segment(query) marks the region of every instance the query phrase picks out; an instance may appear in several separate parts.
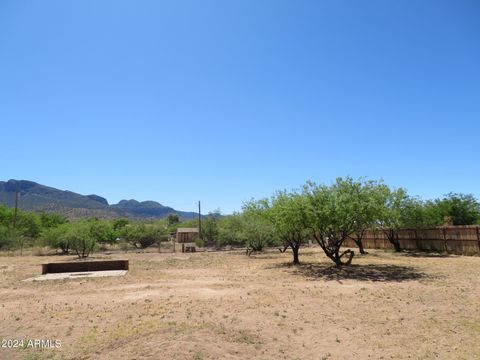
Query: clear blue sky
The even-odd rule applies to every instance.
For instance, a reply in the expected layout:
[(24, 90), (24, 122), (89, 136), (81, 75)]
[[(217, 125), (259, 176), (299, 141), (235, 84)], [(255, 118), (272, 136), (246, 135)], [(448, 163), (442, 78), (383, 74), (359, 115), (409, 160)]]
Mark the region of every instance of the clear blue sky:
[(85, 194), (96, 193), (114, 203), (122, 199), (155, 200), (182, 210), (195, 210), (196, 200), (201, 199), (206, 211), (219, 208), (226, 213), (240, 209), (242, 201), (270, 195), (274, 190), (299, 187), (306, 179), (330, 183), (335, 177), (348, 175), (381, 178), (393, 186), (405, 186), (410, 193), (425, 198), (437, 197), (451, 191), (480, 194), (480, 2), (476, 0), (346, 1), (337, 0), (139, 1), (36, 1), (0, 0), (0, 128), (1, 150), (0, 180), (26, 179)]

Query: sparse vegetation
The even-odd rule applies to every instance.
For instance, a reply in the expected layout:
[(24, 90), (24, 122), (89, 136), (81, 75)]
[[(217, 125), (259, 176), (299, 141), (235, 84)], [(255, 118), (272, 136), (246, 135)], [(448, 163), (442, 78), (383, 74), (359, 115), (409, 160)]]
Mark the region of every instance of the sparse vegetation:
[[(358, 257), (352, 266), (336, 267), (320, 248), (302, 248), (299, 266), (287, 266), (293, 255), (272, 249), (248, 258), (238, 251), (188, 254), (158, 253), (153, 249), (139, 253), (101, 255), (111, 259), (129, 259), (133, 269), (127, 277), (28, 283), (20, 280), (38, 274), (41, 263), (59, 260), (53, 256), (2, 257), (0, 266), (2, 330), (4, 334), (61, 339), (63, 347), (45, 352), (63, 359), (94, 358), (192, 358), (196, 351), (206, 359), (228, 357), (233, 354), (240, 359), (319, 358), (341, 359), (352, 354), (360, 358), (380, 358), (386, 354), (395, 359), (417, 358), (430, 359), (442, 358), (467, 359), (480, 357), (477, 345), (479, 316), (476, 295), (480, 288), (480, 257), (425, 257), (374, 250), (368, 256)], [(34, 349), (15, 350), (1, 349), (0, 357), (16, 360), (39, 352)]]

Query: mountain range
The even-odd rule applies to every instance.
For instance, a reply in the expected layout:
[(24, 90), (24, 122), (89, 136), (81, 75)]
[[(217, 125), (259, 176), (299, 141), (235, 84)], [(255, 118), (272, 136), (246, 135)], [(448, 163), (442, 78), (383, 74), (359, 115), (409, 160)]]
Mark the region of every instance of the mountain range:
[(70, 191), (57, 189), (26, 180), (12, 180), (5, 181), (0, 181), (0, 203), (10, 207), (15, 207), (15, 196), (17, 189), (19, 192), (19, 210), (42, 212), (40, 211), (60, 213), (70, 218), (79, 218), (94, 217), (108, 219), (113, 218), (124, 217), (134, 219), (155, 219), (162, 218), (175, 213), (184, 219), (190, 219), (196, 217), (198, 213), (192, 212), (179, 211), (154, 201), (121, 200), (118, 204), (114, 204), (110, 205), (106, 199), (97, 195), (83, 195)]

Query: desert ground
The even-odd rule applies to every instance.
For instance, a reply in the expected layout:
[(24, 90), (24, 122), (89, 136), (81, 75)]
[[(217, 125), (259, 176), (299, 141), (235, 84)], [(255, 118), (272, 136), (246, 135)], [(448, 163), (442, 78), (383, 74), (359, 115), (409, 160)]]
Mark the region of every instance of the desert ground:
[(353, 266), (336, 269), (317, 247), (301, 249), (301, 266), (290, 266), (291, 253), (282, 254), (275, 249), (248, 257), (241, 251), (193, 253), (130, 253), (94, 254), (93, 259), (130, 259), (130, 270), (126, 276), (120, 277), (27, 282), (21, 280), (40, 274), (41, 263), (74, 260), (75, 256), (0, 256), (0, 339), (46, 339), (59, 340), (62, 347), (49, 349), (15, 348), (0, 348), (0, 359), (319, 359), (480, 359), (480, 258), (419, 253), (396, 254), (378, 250), (363, 257), (355, 256)]

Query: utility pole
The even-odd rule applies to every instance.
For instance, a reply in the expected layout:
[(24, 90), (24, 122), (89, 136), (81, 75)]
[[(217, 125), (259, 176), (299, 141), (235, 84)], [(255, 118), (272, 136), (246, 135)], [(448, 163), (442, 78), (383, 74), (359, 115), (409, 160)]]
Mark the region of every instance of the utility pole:
[[(17, 216), (18, 208), (18, 203), (20, 188), (19, 190), (19, 185), (17, 182), (17, 186), (15, 196), (15, 205), (13, 222), (13, 226), (14, 232), (16, 229)], [(21, 236), (20, 238), (20, 245), (21, 245), (20, 249), (20, 253), (21, 257), (23, 254), (23, 250), (24, 240)]]
[(18, 183), (17, 185), (15, 197), (15, 207), (14, 211), (13, 226), (14, 230), (16, 227), (17, 217), (18, 207), (19, 189)]
[(199, 235), (200, 239), (202, 238), (201, 223), (201, 204), (199, 200), (198, 203), (198, 219), (199, 231)]

